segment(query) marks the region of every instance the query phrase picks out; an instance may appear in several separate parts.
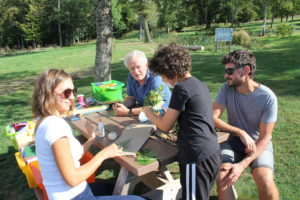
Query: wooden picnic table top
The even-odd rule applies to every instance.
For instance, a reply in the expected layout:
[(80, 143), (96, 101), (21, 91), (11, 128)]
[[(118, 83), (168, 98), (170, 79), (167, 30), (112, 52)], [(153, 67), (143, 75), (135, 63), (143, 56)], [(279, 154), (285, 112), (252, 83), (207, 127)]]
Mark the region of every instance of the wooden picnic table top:
[[(150, 137), (143, 146), (142, 149), (149, 149), (155, 153), (158, 157), (158, 161), (156, 161), (146, 165), (139, 165), (133, 157), (123, 156), (114, 158), (119, 164), (127, 169), (132, 173), (137, 176), (141, 176), (153, 171), (159, 170), (161, 167), (174, 162), (178, 151), (177, 147), (166, 143), (153, 134)], [(73, 121), (69, 121), (70, 125), (74, 128), (78, 130), (85, 136), (86, 132), (85, 125), (87, 121), (91, 121), (95, 130), (100, 118), (105, 127), (106, 136), (102, 138), (96, 136), (97, 146), (101, 149), (113, 142), (108, 139), (107, 134), (110, 132), (116, 132), (119, 137), (125, 127), (131, 124), (139, 124), (137, 117), (128, 117), (114, 116), (113, 111), (102, 111), (104, 112), (93, 113), (81, 118), (80, 120)], [(228, 133), (221, 132), (217, 132), (218, 138), (218, 142), (221, 143), (227, 140), (229, 135)]]

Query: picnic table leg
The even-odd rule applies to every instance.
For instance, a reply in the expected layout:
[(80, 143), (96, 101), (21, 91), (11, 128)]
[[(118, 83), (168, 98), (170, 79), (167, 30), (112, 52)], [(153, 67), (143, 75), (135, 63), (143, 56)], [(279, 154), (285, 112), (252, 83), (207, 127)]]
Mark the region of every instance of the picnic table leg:
[(121, 169), (118, 176), (113, 193), (113, 195), (125, 195), (132, 194), (135, 186), (139, 182), (136, 176), (132, 175), (125, 167), (121, 167)]
[(170, 182), (174, 181), (174, 179), (171, 174), (169, 170), (164, 166), (165, 167), (161, 167), (159, 170), (162, 175)]

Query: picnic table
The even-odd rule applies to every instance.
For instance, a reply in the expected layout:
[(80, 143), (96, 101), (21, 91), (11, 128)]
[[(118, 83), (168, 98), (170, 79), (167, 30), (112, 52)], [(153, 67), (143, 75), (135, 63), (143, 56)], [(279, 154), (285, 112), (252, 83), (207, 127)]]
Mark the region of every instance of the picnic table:
[[(175, 162), (176, 157), (178, 150), (176, 146), (168, 144), (160, 139), (154, 134), (152, 134), (142, 147), (142, 149), (149, 149), (155, 153), (158, 157), (156, 161), (146, 165), (139, 165), (133, 157), (124, 156), (113, 158), (121, 167), (116, 183), (113, 194), (120, 195), (132, 194), (134, 187), (140, 180), (153, 191), (143, 195), (152, 199), (175, 199), (180, 198), (180, 184), (179, 180), (174, 180), (172, 176), (166, 167), (169, 164)], [(108, 139), (107, 134), (110, 132), (116, 132), (119, 137), (125, 127), (131, 124), (140, 124), (136, 116), (128, 117), (115, 116), (112, 110), (100, 112), (87, 115), (76, 121), (69, 121), (70, 125), (84, 136), (86, 136), (87, 131), (85, 125), (87, 121), (91, 121), (95, 129), (100, 118), (105, 127), (106, 136), (102, 138), (96, 136), (96, 145), (101, 149), (114, 142)], [(218, 142), (221, 143), (227, 140), (229, 136), (229, 133), (217, 132), (218, 138)], [(153, 131), (159, 131), (158, 129)]]

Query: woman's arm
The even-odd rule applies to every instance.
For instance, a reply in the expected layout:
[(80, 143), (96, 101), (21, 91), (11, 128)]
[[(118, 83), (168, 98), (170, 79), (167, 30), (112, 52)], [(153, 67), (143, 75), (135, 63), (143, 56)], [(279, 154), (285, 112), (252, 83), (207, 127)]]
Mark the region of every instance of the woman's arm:
[(92, 122), (87, 120), (85, 124), (87, 141), (82, 145), (84, 153), (86, 153), (89, 149), (94, 143), (96, 135), (94, 131), (94, 129), (92, 123)]
[(170, 108), (168, 108), (166, 112), (163, 116), (159, 116), (156, 114), (154, 112), (152, 108), (153, 107), (145, 107), (143, 110), (145, 113), (148, 119), (158, 128), (163, 131), (167, 131), (171, 130), (174, 126), (176, 122), (179, 115), (180, 115), (180, 111)]
[(101, 151), (96, 154), (92, 159), (85, 164), (77, 168), (75, 167), (73, 158), (71, 153), (69, 139), (66, 137), (62, 137), (52, 144), (52, 148), (53, 152), (56, 162), (58, 168), (63, 178), (67, 184), (73, 187), (79, 184), (87, 179), (101, 164), (106, 159), (123, 155), (122, 150), (118, 149), (117, 145), (113, 144), (108, 146)]

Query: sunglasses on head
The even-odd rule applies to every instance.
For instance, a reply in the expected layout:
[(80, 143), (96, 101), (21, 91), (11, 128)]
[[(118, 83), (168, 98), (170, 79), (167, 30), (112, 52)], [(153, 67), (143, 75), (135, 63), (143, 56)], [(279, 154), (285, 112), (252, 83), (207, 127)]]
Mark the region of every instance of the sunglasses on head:
[(70, 97), (73, 92), (74, 97), (75, 95), (76, 97), (77, 89), (78, 88), (73, 88), (75, 89), (67, 89), (63, 91), (60, 95), (60, 97), (65, 98), (66, 98), (66, 99)]
[(245, 67), (245, 65), (243, 65), (233, 68), (226, 68), (224, 71), (225, 74), (232, 75), (236, 69), (239, 69)]

